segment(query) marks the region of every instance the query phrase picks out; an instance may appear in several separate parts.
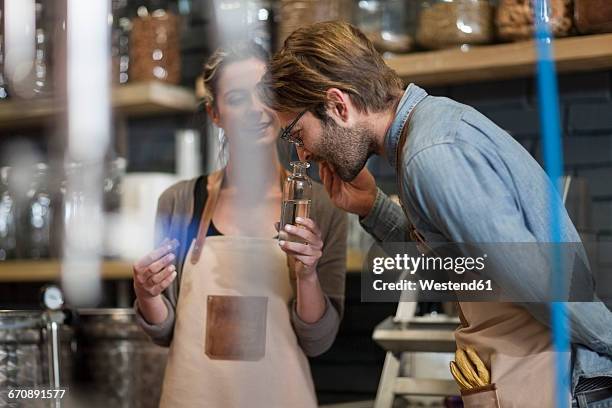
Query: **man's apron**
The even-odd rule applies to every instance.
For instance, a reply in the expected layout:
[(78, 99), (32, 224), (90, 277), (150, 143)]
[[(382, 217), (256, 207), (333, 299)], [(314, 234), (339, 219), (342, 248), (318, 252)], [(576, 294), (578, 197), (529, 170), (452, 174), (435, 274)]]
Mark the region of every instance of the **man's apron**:
[[(512, 303), (490, 302), (459, 302), (462, 325), (455, 333), (456, 342), (458, 347), (472, 346), (491, 372), (491, 382), (498, 391), (484, 391), (481, 395), (475, 394), (463, 399), (465, 408), (555, 408), (555, 352), (552, 345), (551, 331), (528, 313), (526, 309)], [(404, 190), (402, 184), (402, 176), (400, 171), (401, 155), (407, 138), (409, 121), (415, 109), (412, 109), (401, 125), (395, 128), (394, 132), (400, 132), (396, 154), (396, 173), (398, 189), (400, 196)], [(424, 243), (424, 239), (410, 222), (409, 230), (412, 241)], [(571, 354), (566, 352), (563, 357), (569, 367)], [(490, 394), (496, 392), (497, 404), (491, 402), (496, 398)], [(572, 396), (568, 393), (567, 399), (569, 407)], [(402, 203), (402, 207), (408, 221), (410, 219)], [(422, 248), (422, 252), (427, 252), (427, 248)]]
[(282, 408), (293, 407), (315, 408), (317, 403), (308, 361), (300, 347), (290, 321), (289, 305), (294, 295), (290, 282), (286, 256), (275, 239), (226, 236), (213, 236), (204, 238), (212, 212), (210, 202), (217, 192), (209, 195), (197, 241), (191, 246), (183, 269), (174, 330), (164, 381), (160, 406), (164, 408), (196, 407), (219, 408)]
[[(555, 408), (555, 361), (556, 353), (553, 349), (550, 329), (536, 320), (523, 308), (512, 303), (490, 302), (460, 302), (460, 309), (462, 313), (462, 326), (454, 333), (458, 347), (472, 346), (490, 370), (492, 383), (496, 385), (499, 404), (502, 408)], [(569, 369), (570, 352), (566, 352), (562, 355)], [(567, 394), (567, 407), (570, 403), (571, 395)]]

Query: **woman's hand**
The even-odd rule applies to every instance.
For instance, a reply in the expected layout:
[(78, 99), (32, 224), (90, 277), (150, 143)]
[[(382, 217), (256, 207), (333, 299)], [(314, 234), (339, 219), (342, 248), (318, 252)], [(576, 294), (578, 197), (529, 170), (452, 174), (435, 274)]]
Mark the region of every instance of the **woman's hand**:
[[(293, 257), (298, 261), (296, 265), (296, 274), (298, 279), (309, 280), (313, 280), (317, 279), (316, 269), (318, 262), (322, 255), (323, 242), (320, 229), (312, 219), (296, 217), (296, 225), (285, 225), (284, 231), (281, 231), (279, 244), (282, 250)], [(287, 234), (300, 238), (305, 243), (296, 242), (292, 242), (285, 239)]]
[(176, 268), (173, 263), (176, 257), (173, 252), (178, 246), (178, 240), (172, 240), (164, 239), (160, 247), (152, 251), (133, 264), (133, 275), (134, 289), (139, 301), (146, 302), (157, 297), (170, 285), (177, 275)]
[(332, 202), (338, 207), (344, 210), (358, 215), (363, 218), (370, 213), (376, 199), (377, 189), (374, 178), (365, 166), (356, 177), (352, 181), (348, 182), (343, 181), (334, 171), (328, 163), (323, 162), (319, 164), (319, 171), (321, 180)]

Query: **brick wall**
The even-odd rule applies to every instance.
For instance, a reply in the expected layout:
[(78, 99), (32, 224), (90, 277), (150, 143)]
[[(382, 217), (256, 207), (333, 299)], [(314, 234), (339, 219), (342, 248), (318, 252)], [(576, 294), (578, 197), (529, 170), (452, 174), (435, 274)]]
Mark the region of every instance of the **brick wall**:
[[(601, 71), (597, 72), (560, 75), (559, 81), (565, 173), (586, 178), (592, 198), (591, 207), (591, 225), (594, 230), (603, 234), (612, 234), (612, 71)], [(512, 135), (542, 164), (537, 101), (537, 92), (535, 80), (530, 78), (504, 81), (431, 88), (426, 88), (431, 95), (446, 96), (476, 108)], [(375, 159), (371, 165), (380, 176), (381, 186), (390, 191), (394, 191), (393, 170), (380, 159)]]

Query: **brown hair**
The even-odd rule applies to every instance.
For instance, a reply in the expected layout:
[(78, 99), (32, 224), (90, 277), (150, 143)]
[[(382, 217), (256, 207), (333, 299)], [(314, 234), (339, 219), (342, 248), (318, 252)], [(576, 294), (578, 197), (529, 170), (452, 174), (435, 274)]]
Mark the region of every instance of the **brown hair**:
[(208, 105), (214, 106), (216, 100), (219, 80), (223, 67), (232, 63), (254, 58), (266, 63), (269, 61), (269, 56), (266, 50), (258, 44), (252, 41), (240, 42), (233, 43), (226, 47), (220, 47), (212, 54), (204, 64), (202, 76), (204, 81), (205, 94), (204, 95), (204, 102)]
[(309, 108), (320, 118), (325, 118), (326, 91), (331, 88), (337, 88), (349, 94), (352, 101), (360, 111), (379, 112), (389, 108), (401, 92), (404, 83), (395, 72), (387, 66), (372, 44), (360, 30), (345, 22), (334, 21), (317, 23), (296, 30), (286, 39), (283, 46), (273, 57), (259, 86), (260, 97), (265, 104), (277, 111), (298, 111)]

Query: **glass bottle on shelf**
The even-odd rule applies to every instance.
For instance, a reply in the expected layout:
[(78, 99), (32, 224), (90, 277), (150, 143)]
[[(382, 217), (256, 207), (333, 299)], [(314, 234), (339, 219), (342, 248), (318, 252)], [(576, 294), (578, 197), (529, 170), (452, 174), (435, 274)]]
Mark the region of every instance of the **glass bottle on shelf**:
[(307, 174), (307, 170), (311, 165), (307, 162), (296, 161), (291, 163), (292, 168), (292, 172), (285, 180), (283, 184), (282, 204), (281, 213), (280, 230), (279, 238), (297, 242), (302, 242), (293, 235), (289, 235), (283, 232), (284, 226), (290, 224), (294, 226), (296, 217), (307, 218), (310, 216), (310, 210), (312, 198), (312, 182), (310, 178)]
[(126, 171), (127, 162), (125, 158), (119, 157), (108, 164), (104, 182), (103, 208), (105, 213), (109, 213), (114, 214), (119, 213), (121, 200), (121, 183)]
[(50, 96), (52, 91), (52, 83), (51, 60), (52, 56), (51, 41), (52, 18), (53, 14), (52, 5), (41, 0), (36, 2), (36, 30), (35, 35), (36, 41), (34, 65), (33, 69), (34, 78), (33, 89), (35, 96)]
[(158, 80), (177, 85), (180, 81), (180, 30), (179, 17), (168, 8), (166, 1), (156, 0), (151, 0), (138, 8), (137, 15), (133, 20), (130, 38), (130, 79), (134, 81), (145, 81)]
[(248, 37), (271, 53), (273, 45), (273, 36), (274, 32), (273, 15), (274, 13), (272, 0), (249, 0), (247, 3), (247, 23)]
[(421, 3), (421, 7), (416, 38), (418, 44), (422, 47), (428, 49), (440, 49), (461, 46), (485, 44), (494, 41), (494, 7), (489, 0), (426, 0)]
[(17, 218), (15, 201), (9, 186), (9, 176), (11, 169), (10, 167), (2, 167), (0, 170), (0, 261), (17, 258)]
[(29, 191), (27, 193), (27, 198), (25, 210), (23, 214), (22, 226), (23, 248), (25, 252), (25, 257), (31, 259), (49, 258), (51, 250), (52, 216), (53, 211), (52, 206), (51, 194), (48, 187), (49, 173), (47, 165), (40, 163), (35, 166)]

